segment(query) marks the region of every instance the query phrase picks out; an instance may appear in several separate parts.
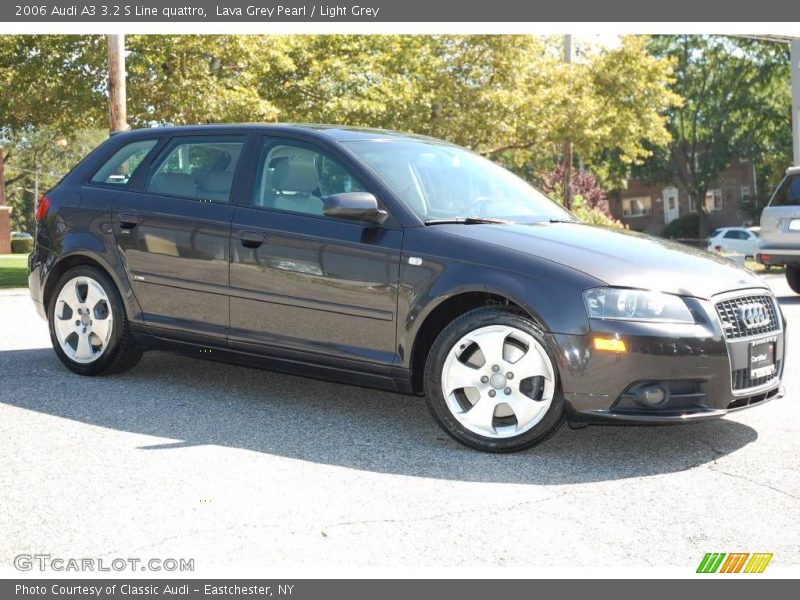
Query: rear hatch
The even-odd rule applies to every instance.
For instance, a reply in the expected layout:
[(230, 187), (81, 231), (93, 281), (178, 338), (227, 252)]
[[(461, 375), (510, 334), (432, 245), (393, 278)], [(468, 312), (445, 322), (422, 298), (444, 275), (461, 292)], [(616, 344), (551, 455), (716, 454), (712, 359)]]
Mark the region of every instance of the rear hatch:
[(800, 167), (795, 167), (789, 170), (786, 177), (778, 187), (768, 205), (762, 212), (760, 224), (761, 228), (760, 236), (763, 246), (772, 249), (778, 248), (795, 249), (800, 250)]

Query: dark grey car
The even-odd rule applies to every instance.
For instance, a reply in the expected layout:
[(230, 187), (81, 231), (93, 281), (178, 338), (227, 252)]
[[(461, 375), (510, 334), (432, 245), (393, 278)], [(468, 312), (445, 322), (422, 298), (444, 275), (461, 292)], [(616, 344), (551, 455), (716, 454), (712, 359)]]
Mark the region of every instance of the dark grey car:
[(784, 318), (772, 294), (757, 277), (725, 260), (661, 240), (629, 232), (587, 226), (517, 177), (475, 154), (438, 140), (390, 132), (325, 126), (254, 126), (243, 125), (147, 129), (116, 135), (95, 150), (39, 202), (36, 247), (30, 259), (30, 291), (42, 316), (47, 317), (56, 354), (70, 370), (86, 375), (108, 374), (133, 367), (145, 349), (160, 348), (425, 396), (435, 418), (454, 439), (476, 448), (497, 452), (523, 449), (542, 441), (562, 423), (680, 423), (719, 416), (779, 396), (784, 354)]

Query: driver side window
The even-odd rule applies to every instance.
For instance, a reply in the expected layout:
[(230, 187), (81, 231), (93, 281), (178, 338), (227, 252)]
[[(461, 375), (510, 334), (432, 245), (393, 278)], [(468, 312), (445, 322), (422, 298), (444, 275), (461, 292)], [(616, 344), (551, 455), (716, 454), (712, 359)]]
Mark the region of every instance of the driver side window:
[(325, 154), (301, 145), (286, 143), (275, 144), (270, 142), (263, 147), (257, 170), (256, 183), (252, 200), (252, 206), (277, 210), (323, 216), (323, 197), (338, 193), (367, 191), (360, 181), (339, 163)]

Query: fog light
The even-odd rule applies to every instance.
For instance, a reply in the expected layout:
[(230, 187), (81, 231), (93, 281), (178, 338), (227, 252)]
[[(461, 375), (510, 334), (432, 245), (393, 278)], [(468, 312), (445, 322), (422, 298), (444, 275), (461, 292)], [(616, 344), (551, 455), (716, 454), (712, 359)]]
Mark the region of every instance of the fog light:
[(659, 385), (653, 385), (642, 388), (637, 394), (637, 398), (644, 407), (653, 408), (662, 405), (667, 401), (669, 394), (668, 390), (664, 387)]

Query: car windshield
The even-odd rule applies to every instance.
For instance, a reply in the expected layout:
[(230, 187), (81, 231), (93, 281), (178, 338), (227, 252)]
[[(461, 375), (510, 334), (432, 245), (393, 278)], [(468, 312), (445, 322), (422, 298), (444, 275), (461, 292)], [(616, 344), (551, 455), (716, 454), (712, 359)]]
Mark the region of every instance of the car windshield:
[(555, 220), (575, 221), (571, 213), (518, 177), (492, 162), (462, 148), (442, 143), (408, 140), (392, 141), (350, 141), (344, 143), (380, 175), (385, 182), (423, 221), (483, 219), (526, 223)]

